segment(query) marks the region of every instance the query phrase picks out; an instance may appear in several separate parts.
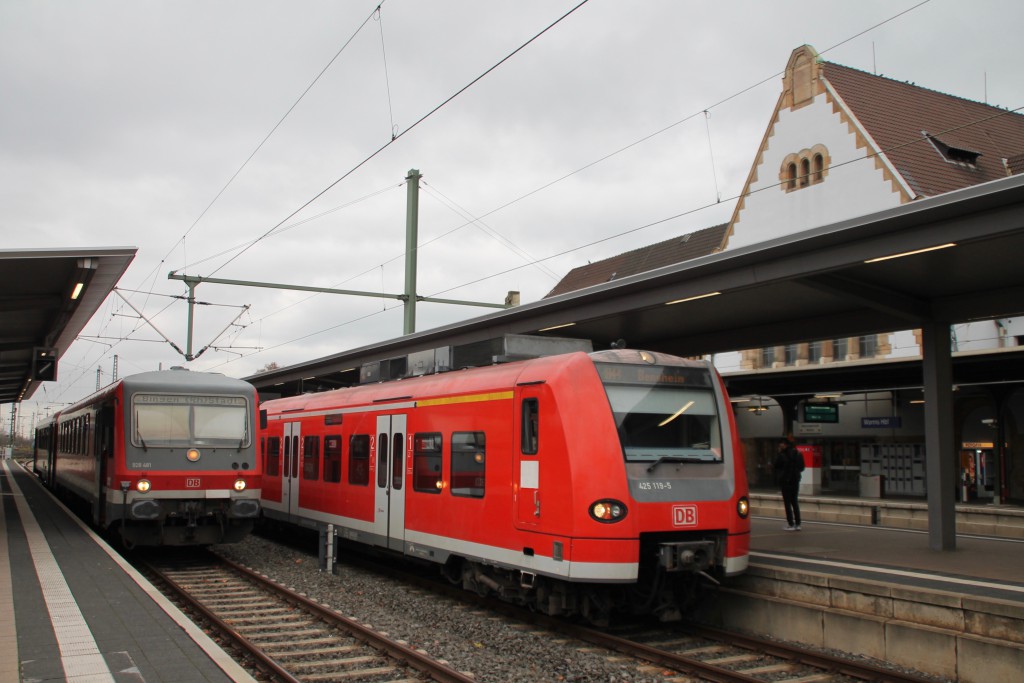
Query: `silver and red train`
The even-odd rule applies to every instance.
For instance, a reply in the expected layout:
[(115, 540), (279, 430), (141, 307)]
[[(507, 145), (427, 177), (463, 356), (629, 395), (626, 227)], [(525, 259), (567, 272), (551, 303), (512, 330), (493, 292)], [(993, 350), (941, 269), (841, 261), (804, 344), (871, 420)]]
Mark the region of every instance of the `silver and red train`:
[(58, 412), (37, 428), (33, 468), (46, 485), (75, 502), (92, 524), (119, 537), (126, 546), (183, 545), (234, 542), (246, 537), (259, 517), (260, 469), (255, 446), (258, 399), (253, 385), (217, 374), (176, 369), (131, 375)]
[(749, 550), (748, 490), (740, 442), (724, 385), (710, 364), (635, 350), (578, 352), (266, 401), (267, 422), (259, 437), (265, 460), (261, 513), (267, 518), (333, 532), (337, 538), (437, 564), (449, 579), (481, 594), (494, 594), (549, 614), (579, 615), (599, 623), (615, 612), (655, 614), (666, 620), (679, 616), (708, 582), (746, 570)]

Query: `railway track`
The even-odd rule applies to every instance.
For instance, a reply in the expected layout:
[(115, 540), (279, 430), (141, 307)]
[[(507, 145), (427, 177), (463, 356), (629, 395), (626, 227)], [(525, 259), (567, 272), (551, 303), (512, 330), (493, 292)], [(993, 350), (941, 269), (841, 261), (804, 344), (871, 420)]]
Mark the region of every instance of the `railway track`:
[[(664, 681), (690, 681), (692, 676), (717, 683), (854, 683), (868, 681), (879, 683), (935, 683), (936, 679), (879, 666), (866, 661), (858, 661), (788, 644), (700, 626), (677, 627), (639, 627), (614, 633), (583, 628), (576, 637), (645, 661), (663, 671)], [(687, 678), (675, 678), (665, 670), (681, 672)]]
[(429, 656), (288, 589), (246, 568), (208, 552), (197, 552), (180, 555), (164, 554), (155, 558), (142, 560), (146, 572), (169, 590), (191, 612), (198, 615), (244, 654), (267, 679), (290, 682), (366, 681), (400, 683), (429, 680), (445, 683), (472, 683), (473, 678), (454, 670)]
[(849, 656), (835, 655), (790, 644), (702, 626), (688, 625), (640, 623), (612, 629), (597, 629), (540, 614), (491, 598), (482, 597), (395, 567), (371, 562), (375, 572), (386, 574), (423, 589), (444, 595), (487, 611), (501, 613), (512, 621), (524, 624), (575, 639), (587, 645), (600, 647), (624, 657), (636, 660), (639, 670), (667, 683), (706, 681), (717, 683), (861, 683), (868, 680), (877, 683), (936, 683), (936, 678), (889, 668)]

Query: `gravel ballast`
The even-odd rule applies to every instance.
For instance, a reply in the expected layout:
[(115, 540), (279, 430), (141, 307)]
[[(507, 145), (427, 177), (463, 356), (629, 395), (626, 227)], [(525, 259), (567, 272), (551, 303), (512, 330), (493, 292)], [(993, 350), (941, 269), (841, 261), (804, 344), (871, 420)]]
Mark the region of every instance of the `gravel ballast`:
[(317, 556), (256, 536), (251, 536), (241, 543), (215, 546), (219, 553), (321, 603), (427, 653), (484, 683), (536, 683), (540, 681), (572, 682), (645, 683), (665, 680), (665, 671), (642, 672), (635, 662), (613, 661), (614, 653), (602, 650), (582, 649), (578, 643), (567, 641), (557, 634), (521, 626), (510, 620), (410, 587), (392, 579), (343, 564), (337, 566), (337, 575), (319, 571)]

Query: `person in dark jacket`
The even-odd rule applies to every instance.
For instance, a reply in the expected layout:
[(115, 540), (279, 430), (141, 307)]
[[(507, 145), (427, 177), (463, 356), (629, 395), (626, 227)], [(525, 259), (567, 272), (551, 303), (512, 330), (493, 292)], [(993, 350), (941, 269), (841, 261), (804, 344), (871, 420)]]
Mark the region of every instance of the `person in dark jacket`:
[(779, 440), (777, 454), (775, 461), (774, 468), (777, 483), (781, 491), (787, 520), (787, 525), (783, 528), (788, 531), (796, 531), (801, 529), (801, 519), (798, 498), (799, 485), (804, 467), (803, 457), (788, 438), (784, 437)]

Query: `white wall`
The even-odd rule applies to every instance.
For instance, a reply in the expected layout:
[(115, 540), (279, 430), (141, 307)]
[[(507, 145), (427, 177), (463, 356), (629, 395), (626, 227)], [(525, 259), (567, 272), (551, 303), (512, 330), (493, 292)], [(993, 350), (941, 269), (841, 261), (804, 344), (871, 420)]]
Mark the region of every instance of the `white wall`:
[[(856, 146), (857, 138), (828, 101), (826, 94), (819, 94), (812, 103), (796, 110), (783, 109), (769, 137), (743, 208), (740, 212), (727, 246), (729, 250), (886, 209), (900, 205), (900, 196), (872, 160), (863, 161), (868, 150)], [(780, 169), (786, 156), (812, 147), (820, 143), (827, 148), (830, 158), (824, 181), (798, 190), (787, 192), (778, 186)]]

